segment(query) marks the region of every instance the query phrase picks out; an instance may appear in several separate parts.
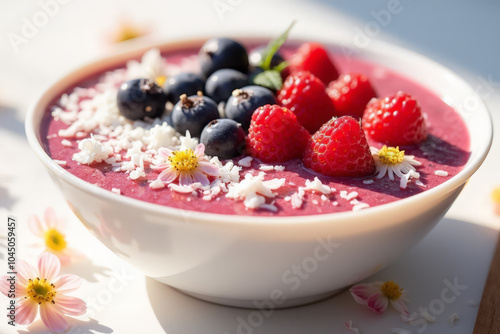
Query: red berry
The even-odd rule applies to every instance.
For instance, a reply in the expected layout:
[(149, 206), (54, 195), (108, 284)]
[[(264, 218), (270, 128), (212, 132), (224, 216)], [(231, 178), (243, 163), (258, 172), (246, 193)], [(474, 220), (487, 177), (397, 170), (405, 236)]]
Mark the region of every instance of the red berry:
[(364, 114), (362, 124), (367, 136), (379, 142), (389, 145), (396, 146), (409, 145), (421, 142), (426, 139), (428, 131), (425, 119), (418, 102), (413, 97), (406, 93), (400, 91), (393, 96), (373, 100), (368, 104)]
[(331, 176), (365, 176), (374, 173), (375, 169), (375, 163), (371, 153), (370, 148), (359, 122), (350, 116), (344, 116), (339, 118), (334, 118), (324, 125), (314, 134), (305, 151), (303, 157), (304, 166), (324, 175)]
[(333, 102), (337, 116), (349, 115), (356, 119), (362, 118), (366, 106), (371, 99), (377, 96), (377, 95), (367, 77), (358, 73), (349, 73), (340, 76), (337, 80), (331, 82), (327, 88), (327, 92)]
[(304, 71), (308, 71), (316, 76), (326, 85), (337, 78), (339, 74), (330, 57), (328, 52), (324, 46), (318, 43), (304, 43), (292, 57), (290, 61), (290, 65), (292, 72)]
[(283, 106), (291, 110), (296, 115), (299, 122), (311, 133), (317, 131), (322, 125), (333, 117), (335, 113), (333, 103), (326, 92), (326, 87), (319, 79), (309, 72), (298, 72), (288, 77), (285, 81), (283, 86), (278, 95), (278, 102)]
[(278, 163), (301, 157), (304, 150), (311, 136), (308, 132), (297, 120), (296, 116), (289, 110), (278, 105), (266, 105), (259, 108), (253, 113), (248, 135), (246, 142), (247, 152), (250, 156), (254, 157), (264, 162), (273, 163)]

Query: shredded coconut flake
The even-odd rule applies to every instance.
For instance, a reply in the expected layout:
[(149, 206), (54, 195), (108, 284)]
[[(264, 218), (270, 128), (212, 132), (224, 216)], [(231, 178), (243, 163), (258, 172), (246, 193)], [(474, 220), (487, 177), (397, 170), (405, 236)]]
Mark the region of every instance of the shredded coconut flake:
[(371, 207), (370, 206), (370, 205), (366, 203), (360, 202), (359, 203), (353, 206), (352, 211), (357, 211)]
[(72, 147), (72, 143), (68, 140), (67, 139), (63, 139), (62, 141), (61, 139), (61, 144), (64, 146), (68, 147)]
[(79, 143), (78, 147), (80, 150), (80, 152), (74, 154), (72, 159), (82, 164), (90, 164), (95, 162), (99, 163), (108, 158), (113, 151), (112, 147), (108, 145), (104, 145), (100, 142), (91, 137), (91, 138), (84, 139)]
[(270, 171), (274, 170), (274, 166), (271, 165), (267, 165), (261, 164), (259, 168), (259, 170), (266, 171)]
[(448, 176), (448, 172), (443, 170), (437, 170), (433, 173), (435, 173), (435, 175), (444, 177)]
[(304, 190), (318, 191), (319, 192), (323, 194), (327, 195), (331, 193), (331, 188), (323, 184), (318, 178), (319, 177), (315, 177), (313, 181), (307, 180), (305, 181), (305, 185)]
[(249, 156), (246, 157), (241, 159), (238, 162), (239, 165), (245, 167), (251, 167), (253, 158)]
[(275, 165), (274, 168), (274, 170), (279, 171), (283, 171), (285, 170), (285, 166), (279, 165)]
[(61, 160), (54, 160), (54, 163), (55, 161), (58, 165), (62, 166), (66, 166), (67, 165), (67, 161)]
[(297, 192), (291, 195), (291, 202), (292, 208), (297, 209), (301, 208), (302, 204), (303, 204), (305, 192), (304, 189), (305, 188), (299, 187)]
[(450, 325), (453, 327), (455, 325), (456, 321), (458, 321), (460, 318), (458, 314), (456, 313), (454, 313), (450, 315), (448, 319), (449, 319)]
[(348, 192), (344, 190), (340, 191), (340, 197), (349, 201), (353, 199), (357, 198), (358, 194), (356, 191)]
[(160, 189), (165, 187), (165, 185), (160, 179), (156, 179), (150, 183), (149, 186), (152, 189)]
[(365, 179), (367, 180), (363, 180), (363, 184), (373, 184), (374, 182), (374, 180), (372, 179)]
[(119, 195), (121, 194), (121, 190), (118, 188), (112, 188), (111, 191)]
[[(225, 197), (239, 200), (243, 200), (246, 207), (252, 209), (261, 208), (265, 203), (265, 197), (273, 198), (277, 195), (271, 191), (276, 190), (285, 184), (285, 179), (275, 179), (264, 181), (264, 173), (260, 172), (256, 177), (248, 173), (245, 174), (245, 178), (239, 183), (234, 183), (229, 185), (229, 190)], [(263, 208), (269, 209), (268, 205)]]
[(182, 186), (175, 184), (171, 183), (167, 185), (170, 189), (176, 192), (184, 194), (191, 194), (193, 193), (193, 189), (190, 184), (190, 186)]

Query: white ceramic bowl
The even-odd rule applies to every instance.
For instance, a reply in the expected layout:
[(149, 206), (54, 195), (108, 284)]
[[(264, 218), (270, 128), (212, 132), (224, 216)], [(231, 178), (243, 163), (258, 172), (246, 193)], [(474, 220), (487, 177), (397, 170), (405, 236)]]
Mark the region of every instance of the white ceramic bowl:
[(26, 122), (26, 132), (33, 150), (49, 171), (55, 183), (59, 186), (72, 209), (85, 226), (104, 244), (146, 275), (194, 296), (219, 303), (236, 306), (260, 308), (294, 306), (318, 300), (369, 276), (391, 263), (425, 236), (444, 215), (467, 181), (485, 159), (492, 140), (492, 124), (485, 106), (470, 86), (444, 67), (426, 58), (395, 46), (373, 41), (368, 48), (356, 50), (361, 57), (393, 69), (437, 93), (443, 100), (457, 108), (468, 128), (471, 140), (471, 154), (468, 163), (458, 174), (439, 186), (409, 198), (360, 211), (301, 217), (266, 218), (262, 217), (218, 215), (187, 211), (152, 204), (118, 195), (90, 184), (70, 174), (49, 158), (40, 143), (40, 123), (47, 106), (66, 88), (95, 73), (138, 56), (151, 47), (160, 47), (164, 50), (176, 49), (203, 43), (201, 41), (148, 45), (117, 53), (82, 67), (58, 81), (43, 94), (29, 111)]

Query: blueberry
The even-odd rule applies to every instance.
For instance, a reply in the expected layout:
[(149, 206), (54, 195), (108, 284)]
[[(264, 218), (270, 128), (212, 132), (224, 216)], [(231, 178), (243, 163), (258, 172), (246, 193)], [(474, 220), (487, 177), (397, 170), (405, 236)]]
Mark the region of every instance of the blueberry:
[(246, 135), (240, 124), (231, 119), (217, 119), (210, 122), (203, 130), (199, 141), (205, 145), (205, 153), (210, 156), (216, 156), (222, 159), (228, 159), (236, 157), (242, 154), (245, 143), (245, 137)]
[(174, 107), (171, 113), (171, 119), (174, 129), (183, 135), (185, 135), (188, 130), (193, 137), (199, 137), (204, 127), (212, 120), (219, 118), (219, 114), (216, 103), (211, 98), (201, 95), (195, 95), (188, 97), (186, 95), (182, 95), (179, 102)]
[(161, 87), (156, 84), (153, 80), (147, 79), (135, 79), (126, 82), (121, 85), (118, 91), (117, 98), (117, 104), (121, 114), (128, 119), (133, 120), (138, 120), (146, 118), (144, 117), (155, 118), (161, 116), (165, 110), (165, 105), (167, 101), (167, 97)]
[[(267, 46), (260, 46), (251, 51), (249, 55), (249, 62), (251, 66), (256, 67), (261, 67), (262, 64), (264, 60), (263, 57), (265, 52), (267, 48)], [(273, 55), (273, 56), (271, 60), (271, 68), (273, 68), (277, 66), (283, 62), (284, 60), (283, 56), (278, 52)]]
[(207, 78), (218, 69), (229, 68), (237, 70), (247, 74), (249, 65), (248, 56), (247, 52), (244, 46), (234, 40), (227, 38), (212, 38), (204, 43), (199, 52), (199, 58), (202, 74)]
[(226, 101), (231, 95), (233, 90), (246, 86), (249, 83), (247, 75), (233, 69), (220, 69), (213, 73), (207, 80), (205, 86), (205, 91), (207, 95), (211, 97), (214, 101), (218, 103), (222, 101)]
[(267, 104), (277, 104), (277, 100), (274, 94), (267, 88), (259, 86), (247, 86), (240, 89), (234, 90), (225, 107), (225, 117), (235, 120), (237, 122), (241, 123), (243, 129), (247, 131), (250, 125), (252, 114), (257, 108)]
[(187, 96), (196, 95), (198, 91), (204, 92), (205, 81), (199, 74), (191, 73), (179, 73), (178, 75), (172, 76), (168, 78), (165, 84), (165, 91), (167, 95), (169, 101), (175, 104), (179, 101), (181, 95), (186, 94)]

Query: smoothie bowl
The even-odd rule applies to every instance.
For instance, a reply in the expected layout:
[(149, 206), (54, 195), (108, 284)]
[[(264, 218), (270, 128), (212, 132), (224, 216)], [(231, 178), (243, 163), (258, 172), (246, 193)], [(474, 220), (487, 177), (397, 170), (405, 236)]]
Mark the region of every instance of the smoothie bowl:
[[(286, 42), (272, 67), (276, 70), (282, 57), (291, 62), (284, 71), (254, 78), (270, 69), (271, 55), (250, 53), (250, 64), (229, 79), (214, 66), (218, 49), (230, 48), (232, 40), (202, 40), (144, 45), (109, 56), (78, 69), (51, 86), (32, 107), (26, 119), (27, 136), (34, 151), (50, 172), (77, 217), (102, 243), (148, 276), (201, 299), (239, 307), (288, 307), (318, 300), (367, 277), (386, 266), (424, 237), (444, 215), (463, 187), (484, 160), (492, 142), (492, 126), (488, 112), (472, 88), (447, 69), (423, 57), (389, 44), (374, 43), (362, 52), (328, 40), (326, 58), (333, 60), (333, 67), (316, 69), (306, 59), (320, 47), (317, 43)], [(388, 137), (378, 136), (378, 115), (402, 113), (411, 108), (413, 128), (398, 124), (403, 130)], [(344, 116), (345, 99), (335, 92), (353, 91), (368, 79), (372, 88), (358, 115)], [(276, 74), (285, 79), (283, 87), (269, 86), (262, 106), (251, 113), (227, 109), (232, 105), (239, 107), (261, 93), (254, 83), (276, 82)], [(328, 116), (301, 111), (301, 99), (312, 91), (316, 110), (330, 110)], [(267, 43), (266, 39), (242, 38), (244, 53)], [(191, 87), (180, 85), (189, 71)], [(239, 66), (232, 53), (233, 71)], [(347, 81), (349, 89), (338, 86)]]

